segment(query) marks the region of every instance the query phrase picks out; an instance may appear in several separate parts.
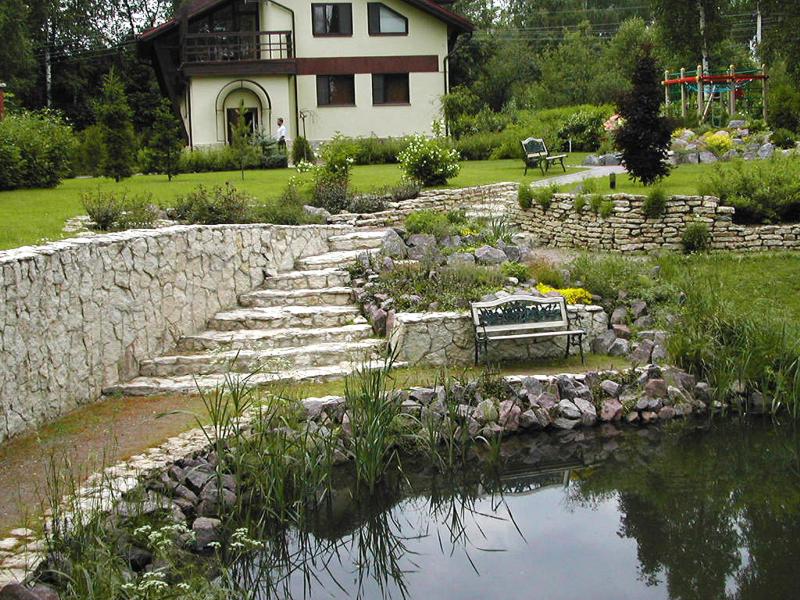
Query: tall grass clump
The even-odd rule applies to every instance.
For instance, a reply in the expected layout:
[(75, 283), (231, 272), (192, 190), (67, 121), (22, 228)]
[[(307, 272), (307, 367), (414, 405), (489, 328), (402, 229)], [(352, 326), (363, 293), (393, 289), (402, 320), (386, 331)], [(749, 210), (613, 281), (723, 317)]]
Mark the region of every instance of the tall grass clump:
[(656, 187), (649, 191), (642, 204), (642, 211), (646, 218), (655, 219), (664, 215), (667, 205), (667, 195), (663, 188)]
[(708, 381), (720, 399), (736, 394), (743, 395), (746, 403), (752, 392), (759, 392), (767, 399), (774, 414), (787, 409), (795, 418), (800, 414), (800, 328), (796, 323), (788, 321), (765, 302), (741, 303), (727, 297), (720, 279), (695, 269), (689, 262), (681, 262), (674, 276), (684, 294), (684, 300), (679, 309), (679, 321), (670, 336), (669, 349), (677, 365)]
[(545, 211), (549, 209), (554, 199), (554, 195), (559, 192), (559, 188), (556, 184), (544, 187), (538, 187), (532, 190), (533, 200)]
[(345, 390), (346, 412), (351, 430), (350, 444), (355, 464), (356, 476), (359, 485), (364, 485), (371, 492), (397, 458), (397, 437), (394, 431), (395, 420), (400, 416), (401, 404), (392, 387), (390, 376), (393, 360), (390, 356), (380, 368), (370, 369), (367, 365), (362, 366), (345, 379)]

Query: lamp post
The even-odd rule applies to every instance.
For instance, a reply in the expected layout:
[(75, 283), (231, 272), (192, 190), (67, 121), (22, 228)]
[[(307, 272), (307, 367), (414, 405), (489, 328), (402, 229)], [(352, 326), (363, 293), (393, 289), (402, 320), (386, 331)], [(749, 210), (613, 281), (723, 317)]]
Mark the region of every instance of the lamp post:
[(3, 120), (5, 113), (5, 92), (6, 84), (0, 81), (0, 120)]

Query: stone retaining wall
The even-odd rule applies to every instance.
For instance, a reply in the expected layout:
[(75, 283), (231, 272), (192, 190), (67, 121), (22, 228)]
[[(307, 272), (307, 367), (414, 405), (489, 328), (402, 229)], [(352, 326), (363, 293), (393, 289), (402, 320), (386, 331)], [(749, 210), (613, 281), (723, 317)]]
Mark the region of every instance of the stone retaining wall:
[(0, 252), (0, 441), (98, 398), (102, 389), (137, 375), (139, 362), (170, 350), (180, 336), (200, 329), (216, 311), (236, 304), (238, 295), (260, 286), (266, 275), (292, 269), (297, 258), (328, 252), (329, 235), (351, 229), (334, 226), (221, 225), (217, 226), (176, 226), (155, 230), (139, 230), (82, 238)]
[(613, 212), (606, 218), (592, 212), (588, 204), (579, 212), (575, 209), (575, 195), (557, 194), (551, 206), (545, 209), (535, 203), (530, 209), (523, 210), (515, 203), (508, 203), (510, 218), (525, 231), (536, 235), (538, 243), (549, 246), (614, 251), (647, 251), (657, 249), (681, 250), (681, 237), (688, 224), (698, 221), (706, 223), (711, 235), (713, 249), (742, 251), (796, 249), (800, 247), (800, 224), (766, 225), (746, 226), (733, 223), (734, 207), (722, 205), (716, 197), (674, 196), (669, 198), (664, 215), (656, 218), (646, 218), (641, 207), (646, 197), (621, 194), (606, 197), (614, 202)]
[[(420, 364), (439, 366), (464, 366), (473, 364), (475, 351), (473, 323), (470, 314), (458, 312), (436, 312), (432, 313), (396, 313), (389, 332), (389, 342), (399, 361), (407, 362), (412, 366)], [(509, 361), (560, 357), (564, 355), (566, 339), (561, 337), (545, 340), (489, 342), (489, 359)], [(599, 305), (569, 305), (567, 311), (581, 319), (582, 327), (588, 332), (583, 341), (584, 352), (588, 353), (593, 339), (608, 330), (608, 316)], [(578, 347), (572, 347), (572, 355), (579, 352)]]

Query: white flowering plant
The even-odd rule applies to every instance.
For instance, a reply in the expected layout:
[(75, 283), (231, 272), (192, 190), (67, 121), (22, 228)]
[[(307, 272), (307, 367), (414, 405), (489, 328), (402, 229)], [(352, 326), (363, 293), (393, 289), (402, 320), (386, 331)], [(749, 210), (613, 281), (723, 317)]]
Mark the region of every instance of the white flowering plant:
[(458, 152), (454, 149), (447, 147), (443, 139), (439, 138), (428, 138), (422, 135), (412, 136), (410, 143), (398, 156), (400, 167), (408, 178), (414, 180), (422, 182), (426, 186), (445, 184), (450, 179), (458, 175), (460, 169)]

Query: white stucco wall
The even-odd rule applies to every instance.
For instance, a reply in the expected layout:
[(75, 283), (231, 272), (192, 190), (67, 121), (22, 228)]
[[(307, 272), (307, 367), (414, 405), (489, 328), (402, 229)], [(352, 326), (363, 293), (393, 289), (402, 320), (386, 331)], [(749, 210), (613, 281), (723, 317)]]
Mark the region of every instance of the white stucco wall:
[[(313, 37), (311, 4), (304, 0), (288, 0), (281, 2), (286, 8), (265, 0), (261, 10), (261, 30), (292, 30), (292, 15), (287, 9), (294, 11), (294, 34), (295, 50), (297, 58), (333, 58), (375, 56), (406, 56), (433, 55), (437, 57), (438, 72), (409, 73), (410, 105), (373, 105), (371, 73), (355, 74), (356, 105), (352, 107), (335, 107), (317, 106), (316, 75), (297, 75), (297, 97), (292, 76), (286, 75), (241, 77), (263, 86), (270, 99), (271, 111), (260, 116), (260, 124), (270, 132), (274, 131), (276, 118), (282, 117), (287, 121), (291, 139), (303, 132), (301, 124), (295, 122), (297, 109), (306, 114), (305, 134), (313, 142), (324, 141), (339, 133), (349, 136), (395, 137), (416, 133), (431, 134), (431, 122), (441, 117), (440, 97), (444, 92), (443, 59), (447, 52), (448, 27), (442, 21), (400, 0), (383, 0), (386, 5), (408, 18), (410, 33), (406, 36), (370, 36), (368, 32), (367, 1), (361, 0), (352, 1), (353, 35), (346, 37)], [(237, 77), (192, 77), (184, 112), (191, 116), (192, 144), (200, 147), (225, 143), (225, 111), (217, 111), (217, 98), (222, 89)]]

